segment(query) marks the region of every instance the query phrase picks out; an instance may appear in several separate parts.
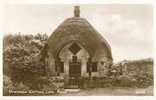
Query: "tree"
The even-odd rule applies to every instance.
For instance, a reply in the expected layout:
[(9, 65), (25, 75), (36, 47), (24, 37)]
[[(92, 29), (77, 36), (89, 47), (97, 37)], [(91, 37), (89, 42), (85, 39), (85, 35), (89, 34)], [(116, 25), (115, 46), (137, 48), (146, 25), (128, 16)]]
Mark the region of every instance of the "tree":
[[(11, 79), (15, 86), (16, 83), (22, 82), (28, 85), (30, 85), (30, 84), (27, 83), (32, 83), (31, 86), (37, 79), (36, 77), (37, 77), (41, 76), (45, 74), (44, 71), (44, 65), (43, 61), (40, 60), (40, 54), (42, 49), (48, 38), (48, 37), (46, 34), (42, 35), (41, 34), (37, 34), (37, 36), (27, 35), (22, 35), (19, 34), (15, 35), (9, 35), (4, 37), (4, 50), (3, 54), (4, 60), (4, 74), (9, 75)], [(39, 38), (36, 38), (37, 37)]]

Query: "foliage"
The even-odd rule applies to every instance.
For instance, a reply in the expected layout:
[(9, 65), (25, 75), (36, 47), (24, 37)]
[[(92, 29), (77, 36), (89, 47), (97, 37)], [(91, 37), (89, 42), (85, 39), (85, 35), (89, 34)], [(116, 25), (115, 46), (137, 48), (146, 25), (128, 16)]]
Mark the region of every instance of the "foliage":
[(3, 85), (4, 89), (3, 87), (3, 93), (4, 95), (8, 95), (9, 94), (9, 90), (12, 89), (13, 89), (13, 84), (11, 80), (8, 76), (4, 75), (3, 80)]
[(16, 35), (8, 35), (4, 37), (4, 50), (3, 54), (4, 60), (4, 74), (9, 76), (14, 85), (21, 82), (31, 87), (35, 86), (37, 78), (40, 76), (42, 76), (45, 74), (44, 69), (44, 62), (40, 60), (40, 54), (48, 38), (49, 37), (45, 34), (38, 34), (34, 36), (32, 35), (24, 35), (18, 34)]
[(54, 91), (54, 94), (56, 94), (60, 92), (58, 91), (64, 88), (64, 78), (60, 77), (52, 77), (46, 78), (48, 77), (43, 77), (45, 78), (41, 78), (43, 79), (39, 82), (41, 83), (43, 87), (42, 88), (43, 91)]
[(133, 76), (129, 75), (119, 75), (115, 76), (99, 77), (92, 77), (91, 79), (86, 77), (82, 78), (80, 81), (82, 86), (80, 87), (85, 88), (98, 88), (113, 87), (125, 87), (140, 88), (146, 88), (153, 85), (153, 79), (152, 75), (150, 75), (147, 73), (141, 73), (143, 74), (133, 75), (135, 76), (131, 75)]
[(154, 82), (153, 81), (153, 75), (146, 73), (141, 73), (137, 75), (132, 76), (134, 77), (132, 78), (135, 79), (137, 83), (136, 86), (137, 87), (141, 87), (142, 88), (150, 86), (152, 86)]
[[(4, 81), (3, 95), (11, 95), (16, 93), (11, 92), (14, 91), (25, 91), (29, 90), (29, 87), (25, 85), (21, 82), (14, 85), (10, 78), (8, 76), (4, 75), (3, 80), (4, 80), (3, 83)], [(16, 94), (16, 95), (17, 95), (18, 94)]]
[[(3, 43), (4, 43), (3, 47), (4, 54), (3, 52), (4, 62), (4, 95), (13, 95), (11, 94), (9, 94), (9, 90), (19, 91), (17, 90), (23, 91), (28, 90), (47, 91), (52, 91), (46, 95), (53, 93), (52, 92), (55, 94), (58, 92), (58, 89), (62, 88), (64, 84), (64, 79), (63, 79), (59, 77), (47, 78), (49, 77), (45, 75), (45, 67), (43, 59), (41, 59), (43, 54), (42, 54), (46, 44), (48, 37), (46, 34), (29, 35), (25, 35), (17, 34), (15, 35), (8, 35), (4, 37)], [(15, 95), (21, 95), (19, 94), (13, 94)], [(24, 94), (22, 95), (26, 95), (28, 94)], [(34, 94), (32, 95), (36, 95), (38, 94)]]

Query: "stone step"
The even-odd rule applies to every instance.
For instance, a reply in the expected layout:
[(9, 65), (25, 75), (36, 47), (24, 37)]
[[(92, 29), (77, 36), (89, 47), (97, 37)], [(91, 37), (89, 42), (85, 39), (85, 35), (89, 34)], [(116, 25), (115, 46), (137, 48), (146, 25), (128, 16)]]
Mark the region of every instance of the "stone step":
[(67, 85), (66, 84), (65, 89), (78, 89), (80, 87), (77, 85)]
[(79, 89), (65, 89), (66, 94), (67, 93), (71, 92), (69, 93), (79, 92), (81, 90)]

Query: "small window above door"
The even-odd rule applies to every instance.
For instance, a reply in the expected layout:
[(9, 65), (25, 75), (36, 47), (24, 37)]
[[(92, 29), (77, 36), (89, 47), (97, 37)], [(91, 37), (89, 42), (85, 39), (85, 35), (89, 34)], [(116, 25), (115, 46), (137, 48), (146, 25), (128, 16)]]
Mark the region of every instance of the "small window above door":
[(77, 43), (73, 43), (69, 48), (69, 49), (75, 56), (81, 49), (81, 48)]

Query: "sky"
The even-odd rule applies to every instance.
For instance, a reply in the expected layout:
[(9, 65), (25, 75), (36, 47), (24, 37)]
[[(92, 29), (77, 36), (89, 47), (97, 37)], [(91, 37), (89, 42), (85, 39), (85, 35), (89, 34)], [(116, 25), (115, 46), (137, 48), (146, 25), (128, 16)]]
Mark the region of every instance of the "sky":
[[(92, 26), (107, 40), (110, 45), (112, 49), (112, 54), (115, 62), (121, 61), (126, 59), (129, 60), (141, 59), (144, 58), (153, 57), (153, 48), (153, 15), (152, 6), (146, 4), (142, 5), (136, 4), (110, 4), (108, 5), (105, 4), (101, 5), (80, 5), (80, 16), (87, 19)], [(20, 32), (24, 34), (29, 34), (46, 33), (50, 36), (57, 27), (59, 25), (66, 19), (70, 17), (73, 17), (73, 6), (75, 5), (68, 5), (41, 4), (9, 4), (4, 6), (4, 12), (3, 16), (4, 16), (3, 30), (6, 34), (9, 33), (13, 34), (16, 33)]]

